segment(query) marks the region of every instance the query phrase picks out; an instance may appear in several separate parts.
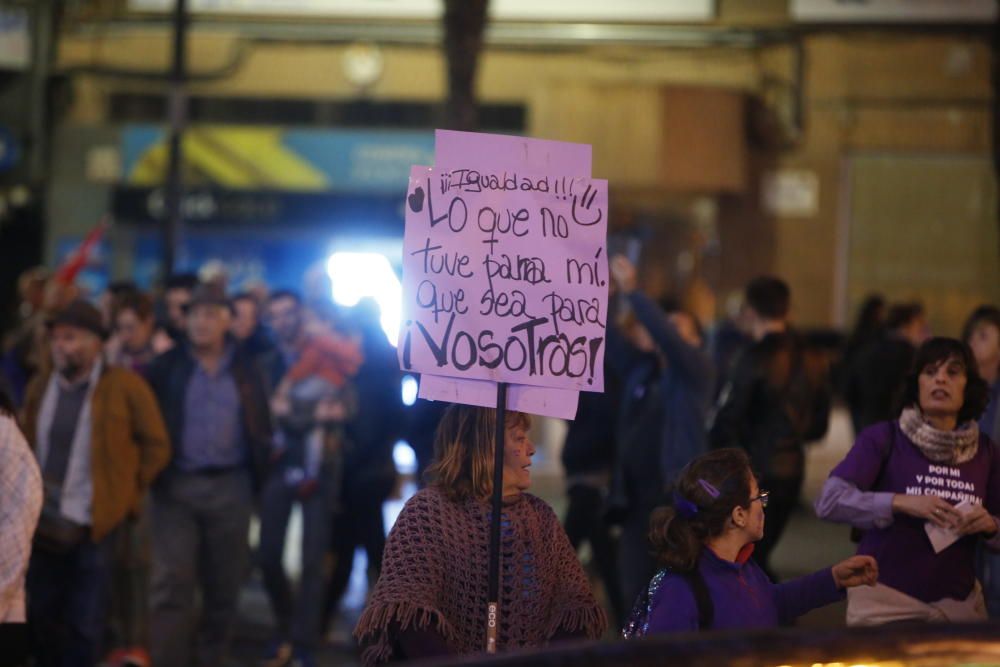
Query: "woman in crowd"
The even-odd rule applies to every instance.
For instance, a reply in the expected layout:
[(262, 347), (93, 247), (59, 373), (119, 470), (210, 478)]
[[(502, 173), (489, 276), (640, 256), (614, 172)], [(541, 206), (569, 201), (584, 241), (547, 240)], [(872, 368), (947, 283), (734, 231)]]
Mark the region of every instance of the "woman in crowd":
[(983, 305), (974, 310), (967, 320), (963, 329), (963, 340), (972, 350), (980, 377), (989, 385), (990, 393), (989, 401), (978, 421), (981, 434), (985, 433), (995, 444), (1000, 438), (1000, 308), (988, 305)]
[(641, 597), (623, 634), (627, 638), (680, 631), (773, 628), (813, 609), (839, 600), (845, 588), (876, 583), (877, 565), (871, 556), (855, 556), (824, 570), (780, 584), (774, 584), (752, 558), (753, 544), (764, 536), (764, 510), (769, 494), (759, 489), (745, 451), (726, 447), (696, 458), (683, 471), (675, 489), (672, 506), (658, 509), (651, 518), (650, 540), (663, 567)]
[[(9, 395), (0, 386), (0, 537), (0, 623), (8, 628), (7, 643), (3, 658), (11, 664), (19, 664), (18, 660), (23, 658), (27, 648), (25, 596), (25, 580), (31, 553), (32, 539), (42, 506), (42, 482), (38, 464), (15, 420), (13, 402)], [(9, 624), (21, 624), (17, 630)]]
[(815, 506), (819, 517), (850, 524), (865, 531), (857, 552), (877, 558), (881, 582), (874, 588), (849, 591), (847, 619), (848, 625), (873, 625), (899, 621), (972, 621), (986, 618), (982, 591), (975, 577), (974, 562), (977, 542), (983, 538), (991, 548), (1000, 547), (997, 515), (1000, 511), (1000, 455), (975, 423), (987, 402), (988, 391), (968, 346), (956, 339), (934, 338), (920, 346), (905, 387), (902, 412), (897, 420), (875, 424), (861, 432), (845, 459), (833, 469)]
[[(486, 649), (486, 607), (496, 410), (454, 404), (443, 415), (435, 441), (435, 461), (428, 470), (429, 485), (407, 502), (387, 540), (381, 575), (354, 633), (363, 646), (363, 660), (366, 666), (393, 658), (416, 658), (480, 652)], [(554, 512), (542, 500), (525, 492), (531, 484), (530, 469), (534, 446), (527, 436), (531, 418), (521, 412), (507, 412), (504, 454), (500, 616), (498, 650), (541, 646), (554, 639), (601, 636), (606, 626), (605, 614), (593, 596), (586, 577)]]
[[(995, 444), (1000, 436), (1000, 309), (989, 305), (984, 305), (975, 309), (965, 323), (962, 338), (972, 351), (977, 364), (979, 374), (990, 387), (990, 400), (978, 421), (981, 434), (987, 435)], [(980, 547), (977, 556), (977, 576), (982, 585), (988, 614), (991, 619), (1000, 618), (1000, 554)]]

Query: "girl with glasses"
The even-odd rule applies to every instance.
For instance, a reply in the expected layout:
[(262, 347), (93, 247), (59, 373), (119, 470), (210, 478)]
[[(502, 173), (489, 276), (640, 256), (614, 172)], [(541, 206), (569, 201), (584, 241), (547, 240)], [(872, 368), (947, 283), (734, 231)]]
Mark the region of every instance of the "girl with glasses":
[(657, 509), (651, 517), (650, 540), (663, 568), (652, 580), (647, 591), (641, 596), (623, 633), (626, 638), (680, 631), (773, 628), (813, 609), (840, 600), (845, 588), (876, 583), (878, 566), (871, 556), (856, 556), (812, 574), (776, 585), (751, 558), (755, 542), (763, 538), (768, 493), (759, 488), (744, 450), (729, 448), (710, 452), (690, 462), (681, 473), (670, 506)]

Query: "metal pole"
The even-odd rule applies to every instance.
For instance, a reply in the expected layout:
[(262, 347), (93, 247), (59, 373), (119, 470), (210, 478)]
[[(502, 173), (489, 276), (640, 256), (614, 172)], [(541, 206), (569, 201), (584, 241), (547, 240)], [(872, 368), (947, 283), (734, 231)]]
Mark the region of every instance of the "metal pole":
[(506, 430), (505, 426), (508, 383), (499, 383), (497, 395), (492, 510), (490, 529), (488, 584), (487, 635), (487, 653), (496, 653), (500, 613), (499, 608), (499, 586), (500, 532), (504, 451)]
[(173, 33), (173, 44), (168, 113), (169, 133), (169, 160), (165, 186), (165, 198), (166, 212), (162, 228), (163, 258), (163, 279), (167, 278), (174, 270), (177, 249), (183, 221), (182, 201), (183, 197), (182, 162), (182, 138), (187, 119), (187, 101), (185, 88), (186, 72), (186, 43), (187, 23), (186, 8), (187, 0), (176, 0), (172, 17)]
[(24, 108), (26, 113), (25, 125), (29, 130), (31, 146), (27, 156), (27, 167), (28, 179), (34, 186), (50, 178), (47, 170), (49, 159), (49, 126), (50, 118), (48, 94), (48, 80), (51, 70), (54, 51), (54, 24), (56, 10), (51, 0), (43, 0), (34, 5), (29, 11), (28, 17), (32, 48), (28, 96), (29, 101)]

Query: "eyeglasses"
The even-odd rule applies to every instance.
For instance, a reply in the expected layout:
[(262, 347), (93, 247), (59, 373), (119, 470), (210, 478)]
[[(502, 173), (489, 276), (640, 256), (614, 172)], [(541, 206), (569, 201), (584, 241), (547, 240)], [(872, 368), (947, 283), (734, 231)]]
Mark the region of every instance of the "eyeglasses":
[(751, 498), (750, 501), (751, 503), (758, 500), (761, 502), (762, 508), (766, 508), (768, 504), (769, 496), (769, 491), (761, 491), (758, 496)]

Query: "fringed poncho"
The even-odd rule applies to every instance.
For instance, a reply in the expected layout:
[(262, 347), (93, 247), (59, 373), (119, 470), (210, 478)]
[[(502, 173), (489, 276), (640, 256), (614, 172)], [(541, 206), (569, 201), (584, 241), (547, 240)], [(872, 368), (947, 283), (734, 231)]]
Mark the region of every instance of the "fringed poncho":
[[(438, 488), (420, 490), (407, 502), (387, 540), (380, 577), (354, 632), (363, 647), (363, 663), (370, 666), (392, 658), (398, 633), (409, 628), (432, 629), (441, 635), (454, 652), (464, 654), (485, 651), (490, 505), (476, 500), (450, 501)], [(501, 526), (501, 590), (498, 651), (542, 646), (558, 633), (599, 638), (608, 624), (604, 612), (594, 598), (588, 580), (567, 537), (551, 508), (535, 495), (524, 494), (504, 505)]]

